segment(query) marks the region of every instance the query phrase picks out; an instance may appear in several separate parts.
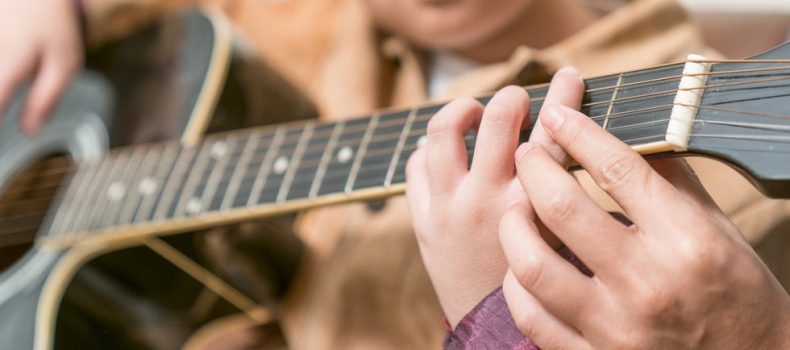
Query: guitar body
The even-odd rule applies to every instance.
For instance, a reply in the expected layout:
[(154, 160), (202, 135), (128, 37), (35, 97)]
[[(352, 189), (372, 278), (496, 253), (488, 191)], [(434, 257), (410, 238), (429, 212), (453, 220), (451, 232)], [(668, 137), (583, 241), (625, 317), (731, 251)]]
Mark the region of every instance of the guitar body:
[[(44, 235), (59, 238), (43, 229), (57, 210), (55, 205), (62, 196), (57, 184), (71, 176), (75, 164), (100, 159), (112, 147), (135, 143), (177, 139), (184, 145), (196, 144), (206, 131), (220, 131), (263, 123), (285, 121), (266, 117), (270, 112), (281, 118), (315, 117), (315, 111), (303, 97), (276, 75), (247, 54), (232, 35), (230, 28), (223, 20), (193, 11), (162, 20), (121, 41), (112, 43), (88, 55), (88, 71), (79, 74), (65, 91), (43, 131), (33, 138), (19, 133), (18, 120), (25, 89), (21, 89), (4, 115), (0, 132), (0, 339), (4, 349), (89, 348), (174, 348), (182, 346), (190, 334), (211, 320), (240, 311), (206, 288), (204, 284), (138, 242), (81, 249), (53, 249), (33, 243)], [(180, 254), (206, 271), (211, 270), (204, 256), (203, 233), (194, 233), (170, 237), (167, 242)]]
[[(15, 98), (3, 123), (0, 139), (0, 186), (5, 193), (23, 184), (13, 183), (13, 178), (22, 169), (35, 167), (32, 161), (56, 155), (67, 155), (76, 161), (98, 158), (105, 153), (109, 146), (108, 124), (112, 101), (108, 83), (101, 77), (89, 73), (74, 79), (48, 125), (37, 138), (24, 137), (18, 131), (17, 120), (21, 106), (21, 98)], [(4, 260), (3, 267), (11, 266), (0, 274), (0, 337), (11, 349), (32, 349), (37, 303), (43, 286), (50, 272), (62, 256), (62, 252), (42, 250), (32, 246), (30, 242), (3, 235), (3, 248), (0, 252)], [(2, 228), (7, 231), (14, 227), (27, 226), (30, 220), (9, 222)], [(16, 216), (25, 212), (10, 212), (14, 208), (4, 208), (4, 217)], [(57, 167), (67, 167), (68, 163), (58, 163)], [(49, 195), (55, 194), (50, 190)]]

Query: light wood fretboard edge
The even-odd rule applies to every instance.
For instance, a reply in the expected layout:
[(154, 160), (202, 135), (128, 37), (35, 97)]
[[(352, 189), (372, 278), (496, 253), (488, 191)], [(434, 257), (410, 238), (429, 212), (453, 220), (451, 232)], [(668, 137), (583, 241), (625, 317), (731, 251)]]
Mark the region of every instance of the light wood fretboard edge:
[(266, 218), (318, 207), (358, 201), (369, 201), (382, 199), (405, 193), (406, 185), (402, 183), (387, 187), (371, 188), (355, 191), (348, 194), (344, 193), (329, 194), (315, 199), (303, 199), (278, 203), (266, 204), (248, 209), (237, 209), (224, 212), (210, 212), (191, 217), (138, 224), (99, 231), (64, 235), (49, 235), (40, 237), (36, 242), (36, 246), (44, 249), (59, 250), (79, 246), (101, 246), (106, 248), (113, 247), (123, 248), (142, 244), (145, 238), (153, 236), (159, 237), (241, 222), (246, 220)]

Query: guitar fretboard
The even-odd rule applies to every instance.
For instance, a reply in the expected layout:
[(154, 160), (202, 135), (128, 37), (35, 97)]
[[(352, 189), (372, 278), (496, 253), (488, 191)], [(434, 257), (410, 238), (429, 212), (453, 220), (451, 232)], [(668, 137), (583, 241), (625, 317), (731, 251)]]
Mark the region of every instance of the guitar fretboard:
[[(332, 123), (302, 122), (211, 135), (196, 147), (185, 148), (174, 142), (139, 146), (119, 149), (97, 162), (81, 165), (64, 192), (61, 204), (49, 231), (55, 233), (82, 233), (189, 219), (211, 214), (229, 213), (273, 205), (283, 205), (297, 201), (320, 201), (322, 197), (343, 195), (351, 197), (362, 190), (403, 188), (407, 159), (425, 138), (428, 121), (443, 105), (437, 104)], [(664, 141), (669, 117), (683, 69), (683, 64), (678, 64), (587, 80), (582, 111), (615, 136), (632, 146)], [(547, 85), (527, 88), (532, 100), (531, 115), (537, 117), (547, 91)], [(470, 159), (474, 150), (475, 135), (470, 132), (466, 138)], [(491, 97), (477, 99), (485, 105)]]

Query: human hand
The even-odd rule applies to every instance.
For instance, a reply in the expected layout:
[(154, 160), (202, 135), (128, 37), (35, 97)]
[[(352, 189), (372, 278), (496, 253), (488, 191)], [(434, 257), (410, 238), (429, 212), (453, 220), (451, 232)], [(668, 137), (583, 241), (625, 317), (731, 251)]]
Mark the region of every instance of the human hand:
[(23, 1), (0, 1), (0, 53), (0, 102), (0, 114), (4, 110), (10, 98), (20, 83), (30, 78), (35, 77), (22, 111), (21, 127), (27, 134), (34, 134), (39, 131), (47, 116), (65, 87), (71, 75), (82, 62), (81, 40), (79, 31), (78, 18), (73, 0), (27, 0)]
[[(667, 159), (648, 163), (640, 156), (579, 112), (563, 106), (549, 106), (541, 116), (541, 141), (522, 145), (517, 152), (518, 176), (530, 200), (513, 207), (501, 220), (500, 237), (510, 268), (503, 283), (503, 290), (514, 319), (520, 330), (542, 348), (579, 349), (774, 349), (790, 347), (790, 298), (729, 220), (715, 205), (685, 162), (677, 159)], [(568, 155), (588, 171), (597, 184), (622, 206), (634, 224), (626, 227), (597, 205), (566, 170)], [(555, 253), (540, 237), (541, 225), (558, 236), (596, 275), (589, 277)], [(557, 152), (557, 145), (568, 153)]]
[[(429, 122), (427, 142), (411, 156), (407, 169), (407, 197), (422, 257), (448, 321), (453, 327), (487, 295), (500, 285), (507, 267), (498, 239), (497, 231), (500, 218), (510, 205), (523, 201), (523, 191), (515, 178), (514, 153), (518, 144), (520, 129), (529, 123), (529, 99), (524, 89), (517, 87), (506, 87), (497, 93), (484, 109), (477, 101), (469, 98), (457, 99), (446, 106)], [(471, 169), (467, 168), (468, 163), (467, 150), (464, 143), (464, 134), (479, 125), (479, 129)], [(571, 101), (570, 106), (577, 108), (583, 88), (579, 78), (571, 85), (577, 95), (569, 99), (556, 98), (561, 96), (547, 96), (547, 100), (559, 104)]]

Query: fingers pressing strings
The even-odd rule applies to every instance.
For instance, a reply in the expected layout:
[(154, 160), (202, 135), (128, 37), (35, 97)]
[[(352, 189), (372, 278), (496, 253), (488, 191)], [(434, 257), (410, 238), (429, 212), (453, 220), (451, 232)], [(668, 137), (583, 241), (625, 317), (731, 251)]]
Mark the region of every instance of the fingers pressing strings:
[[(625, 257), (632, 253), (635, 237), (629, 233), (629, 229), (615, 219), (588, 196), (575, 179), (538, 144), (528, 143), (519, 150), (523, 154), (518, 164), (518, 177), (530, 197), (532, 206), (543, 224), (588, 265), (598, 275), (605, 279), (610, 277), (604, 272), (600, 275), (598, 270), (607, 267), (612, 256)], [(596, 228), (597, 234), (592, 236), (585, 228)], [(559, 255), (553, 254), (559, 260)], [(581, 276), (580, 272), (575, 272)]]
[(427, 128), (427, 152), (426, 156), (429, 178), (442, 179), (431, 185), (434, 189), (433, 194), (441, 196), (451, 194), (456, 185), (467, 173), (468, 153), (464, 140), (464, 136), (468, 130), (479, 124), (483, 111), (483, 106), (476, 100), (469, 98), (462, 98), (453, 101), (441, 109), (429, 122)]
[(524, 88), (509, 86), (499, 91), (488, 104), (483, 114), (479, 130), (477, 135), (471, 172), (471, 176), (475, 177), (481, 183), (500, 183), (511, 180), (513, 176), (514, 153), (518, 144), (521, 127), (529, 113), (529, 96)]
[[(671, 229), (677, 226), (692, 223), (698, 211), (698, 207), (687, 202), (671, 184), (651, 168), (647, 162), (627, 145), (603, 129), (581, 113), (563, 106), (548, 107), (544, 114), (543, 125), (550, 136), (556, 142), (591, 175), (596, 184), (613, 197), (637, 225), (644, 224)], [(656, 202), (669, 212), (674, 214), (671, 223), (662, 217), (655, 216)], [(649, 202), (645, 201), (646, 196), (654, 200)]]
[(559, 70), (555, 75), (551, 83), (551, 88), (548, 92), (544, 102), (537, 122), (530, 137), (530, 141), (541, 145), (561, 164), (566, 165), (569, 161), (568, 157), (564, 150), (551, 139), (544, 129), (541, 120), (546, 108), (553, 105), (561, 105), (566, 106), (572, 109), (579, 109), (583, 95), (585, 90), (584, 83), (578, 71), (571, 67), (566, 67)]

